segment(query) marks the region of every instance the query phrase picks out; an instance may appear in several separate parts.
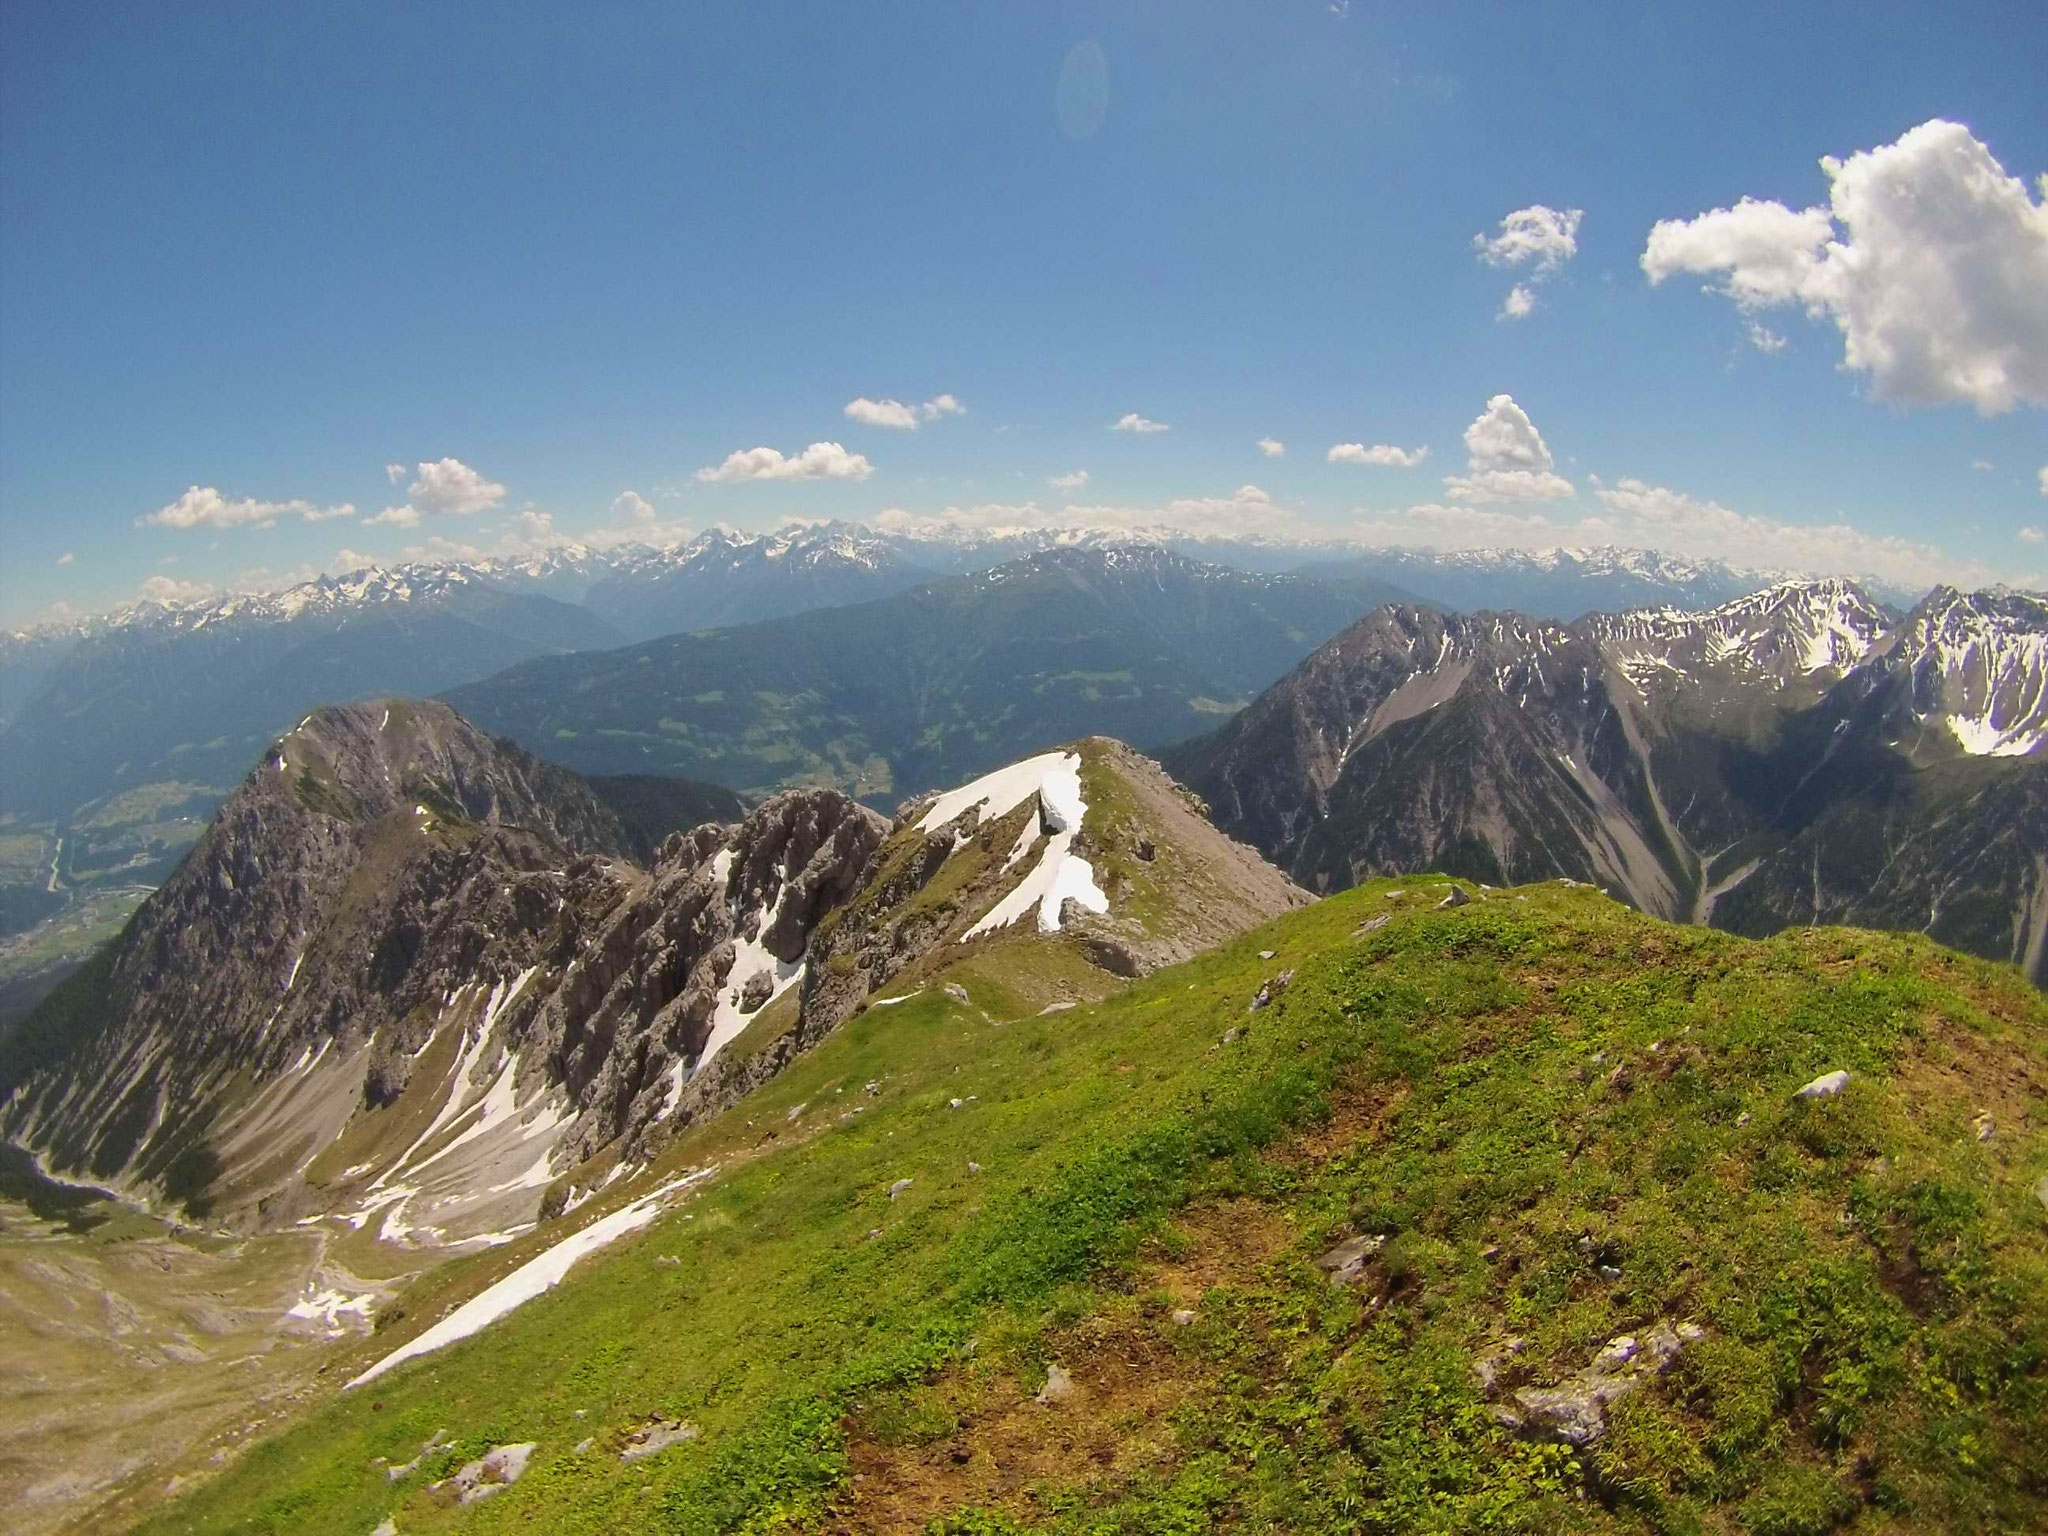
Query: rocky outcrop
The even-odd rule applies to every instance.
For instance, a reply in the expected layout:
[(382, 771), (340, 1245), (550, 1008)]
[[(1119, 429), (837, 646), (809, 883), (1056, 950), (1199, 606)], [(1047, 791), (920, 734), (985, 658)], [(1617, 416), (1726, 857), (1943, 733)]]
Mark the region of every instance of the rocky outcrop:
[[(578, 1106), (578, 1116), (565, 1144), (572, 1160), (624, 1135), (630, 1154), (643, 1151), (649, 1128), (683, 1106), (684, 1086), (732, 1036), (713, 1040), (721, 1012), (728, 1026), (741, 1025), (802, 971), (812, 932), (823, 917), (849, 899), (889, 828), (884, 819), (835, 790), (798, 790), (772, 797), (731, 830), (706, 825), (666, 842), (647, 881), (617, 906), (571, 961), (560, 983), (537, 1008), (525, 1035)], [(688, 1107), (696, 1114), (705, 1108), (701, 1094)]]
[[(1621, 1335), (1609, 1341), (1584, 1368), (1549, 1386), (1522, 1386), (1512, 1392), (1512, 1406), (1504, 1404), (1492, 1410), (1498, 1423), (1523, 1435), (1583, 1447), (1605, 1437), (1608, 1409), (1617, 1401), (1636, 1392), (1670, 1368), (1688, 1345), (1698, 1342), (1705, 1334), (1696, 1325), (1659, 1322), (1640, 1335)], [(1487, 1392), (1502, 1378), (1505, 1359), (1519, 1352), (1520, 1340), (1510, 1340), (1501, 1349), (1481, 1356), (1474, 1364), (1474, 1377)]]
[[(627, 862), (620, 821), (579, 778), (484, 736), (443, 706), (397, 703), (323, 709), (278, 743), (111, 952), (105, 968), (51, 1001), (91, 1024), (75, 1038), (9, 1056), (0, 1129), (65, 1168), (212, 1209), (215, 1218), (251, 1222), (365, 1199), (365, 1215), (435, 1171), (435, 1207), (501, 1221), (536, 1202), (553, 1166), (566, 1166), (619, 1139), (637, 1156), (691, 1079), (767, 999), (799, 977), (812, 928), (855, 889), (888, 823), (833, 790), (778, 795), (734, 826), (707, 825), (668, 837), (649, 871)], [(398, 1142), (356, 1146), (344, 1177), (313, 1168), (323, 1148), (386, 1120)], [(400, 1195), (385, 1222), (395, 1236), (413, 1232)]]
[(61, 1167), (164, 1184), (203, 1172), (206, 1129), (253, 1086), (314, 1055), (367, 1058), (362, 1097), (373, 1108), (404, 1091), (412, 1062), (457, 987), (507, 978), (559, 951), (578, 920), (616, 900), (624, 878), (612, 855), (624, 836), (617, 819), (573, 776), (487, 738), (442, 705), (393, 702), (323, 709), (278, 742), (234, 795), (170, 880), (145, 904), (115, 947), (106, 970), (57, 997), (91, 1026), (50, 1061), (15, 1051), (0, 1072), (0, 1132), (47, 1150)]

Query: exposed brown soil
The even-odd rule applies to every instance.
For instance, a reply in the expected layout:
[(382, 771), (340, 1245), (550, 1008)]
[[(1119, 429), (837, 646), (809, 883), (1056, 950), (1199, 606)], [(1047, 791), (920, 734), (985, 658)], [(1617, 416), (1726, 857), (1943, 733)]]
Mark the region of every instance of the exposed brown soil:
[(1207, 1390), (1197, 1355), (1180, 1347), (1169, 1319), (1134, 1313), (1090, 1320), (1056, 1339), (1053, 1360), (1072, 1376), (1073, 1392), (1064, 1402), (1039, 1403), (1034, 1394), (1039, 1383), (993, 1365), (971, 1367), (939, 1381), (918, 1397), (921, 1408), (957, 1420), (955, 1432), (924, 1444), (884, 1443), (869, 1415), (849, 1421), (852, 1475), (841, 1505), (817, 1529), (835, 1533), (915, 1533), (939, 1516), (973, 1507), (999, 1508), (1024, 1517), (1036, 1507), (1036, 1489), (1099, 1479), (1115, 1485), (1146, 1469), (1170, 1464), (1177, 1452), (1171, 1418), (1175, 1409)]

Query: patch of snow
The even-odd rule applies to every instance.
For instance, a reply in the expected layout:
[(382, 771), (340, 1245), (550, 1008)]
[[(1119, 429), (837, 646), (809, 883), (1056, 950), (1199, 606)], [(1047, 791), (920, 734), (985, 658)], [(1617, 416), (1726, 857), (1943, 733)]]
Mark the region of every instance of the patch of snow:
[(1066, 804), (1060, 809), (1072, 819), (1049, 837), (1037, 864), (987, 913), (963, 935), (964, 940), (1005, 928), (1036, 908), (1038, 930), (1049, 933), (1060, 930), (1062, 905), (1070, 897), (1092, 912), (1107, 912), (1109, 901), (1095, 879), (1091, 863), (1071, 852), (1071, 844), (1085, 815), (1085, 805)]
[[(1081, 762), (1077, 754), (1050, 752), (1016, 762), (939, 796), (916, 824), (919, 831), (929, 833), (977, 804), (982, 805), (982, 822), (999, 819), (1043, 789), (1049, 776), (1064, 772), (1072, 785), (1070, 806), (1080, 805), (1078, 770)], [(1064, 782), (1052, 791), (1056, 796), (1068, 793)]]
[(487, 1194), (499, 1194), (521, 1189), (544, 1187), (552, 1181), (553, 1176), (550, 1169), (552, 1147), (544, 1148), (534, 1163), (510, 1181), (489, 1187)]
[(302, 1321), (317, 1321), (331, 1334), (338, 1335), (346, 1330), (341, 1320), (346, 1315), (352, 1315), (362, 1327), (368, 1328), (376, 1298), (373, 1292), (350, 1297), (339, 1290), (317, 1290), (309, 1287), (307, 1295), (287, 1310), (288, 1317)]
[(1065, 901), (1071, 899), (1090, 911), (1106, 913), (1109, 905), (1108, 898), (1096, 881), (1090, 862), (1070, 853), (1060, 861), (1040, 910), (1041, 929), (1052, 931), (1059, 927), (1059, 914)]
[(2048, 741), (2048, 727), (2024, 728), (2011, 732), (2002, 730), (1987, 718), (1969, 718), (1951, 714), (1943, 717), (1945, 724), (1967, 754), (1981, 756), (2025, 756)]
[(1026, 854), (1036, 840), (1039, 832), (1038, 823), (1033, 819), (1028, 819), (1020, 830), (1017, 840), (1003, 861), (1002, 870), (1006, 871)]
[(346, 1385), (351, 1389), (373, 1380), (401, 1364), (468, 1337), (560, 1283), (578, 1260), (624, 1236), (649, 1225), (661, 1214), (666, 1197), (716, 1173), (716, 1165), (668, 1183), (560, 1241), (491, 1286), (403, 1346), (384, 1357)]
[(453, 1240), (447, 1246), (452, 1249), (461, 1248), (471, 1245), (482, 1245), (486, 1247), (505, 1246), (535, 1228), (536, 1222), (526, 1222), (502, 1231), (481, 1233)]
[[(803, 960), (787, 962), (778, 959), (761, 943), (758, 936), (754, 939), (735, 939), (735, 960), (720, 990), (710, 1032), (691, 1073), (701, 1072), (730, 1041), (738, 1036), (755, 1017), (801, 979), (806, 968)], [(768, 1000), (751, 1013), (741, 1013), (737, 996), (745, 981), (762, 970), (770, 971), (774, 984)], [(765, 916), (758, 931), (764, 934), (771, 926), (772, 916)]]

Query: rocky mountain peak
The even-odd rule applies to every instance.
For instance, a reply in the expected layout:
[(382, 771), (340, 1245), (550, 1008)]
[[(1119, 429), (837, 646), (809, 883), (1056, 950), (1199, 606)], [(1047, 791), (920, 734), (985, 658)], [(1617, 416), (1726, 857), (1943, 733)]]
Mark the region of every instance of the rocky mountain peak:
[[(1966, 594), (1946, 586), (1935, 589), (1914, 609), (1896, 635), (1890, 674), (1900, 680), (1898, 708), (1910, 712), (1913, 727), (1938, 723), (1963, 753), (1974, 756), (2019, 757), (2038, 753), (2048, 746), (2048, 599), (2000, 587)], [(1895, 723), (1901, 731), (1910, 728), (1902, 717)]]
[(1884, 642), (1891, 623), (1887, 614), (1858, 584), (1842, 578), (1786, 581), (1702, 612), (1665, 608), (1589, 617), (1584, 624), (1637, 686), (1653, 686), (1663, 674), (1693, 682), (1709, 674), (1732, 673), (1771, 680), (1777, 687), (1824, 685), (1842, 676)]

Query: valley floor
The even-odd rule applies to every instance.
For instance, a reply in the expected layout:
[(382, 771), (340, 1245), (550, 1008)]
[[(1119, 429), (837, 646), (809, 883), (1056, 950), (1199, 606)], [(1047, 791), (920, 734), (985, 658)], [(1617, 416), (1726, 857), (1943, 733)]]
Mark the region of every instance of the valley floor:
[(193, 1459), (211, 1469), (305, 1402), (326, 1347), (360, 1320), (347, 1314), (313, 1313), (308, 1298), (338, 1293), (323, 1237), (299, 1233), (240, 1239), (179, 1227), (90, 1190), (51, 1183), (16, 1147), (0, 1146), (0, 1497), (9, 1530), (25, 1536), (60, 1529), (125, 1481), (166, 1482), (160, 1468)]
[[(595, 1218), (692, 1166), (721, 1168), (682, 1203), (495, 1325), (356, 1390), (309, 1397), (286, 1430), (211, 1468), (198, 1451), (173, 1469), (194, 1482), (165, 1503), (165, 1469), (126, 1483), (92, 1526), (153, 1531), (429, 1532), (1058, 1531), (2025, 1531), (2048, 1522), (2048, 1132), (2048, 1005), (2014, 973), (1908, 938), (1825, 929), (1756, 942), (1644, 920), (1587, 888), (1551, 884), (1438, 910), (1446, 883), (1422, 878), (1348, 891), (1092, 1005), (1041, 1014), (970, 957), (901, 1003), (869, 1008), (737, 1108), (684, 1135), (659, 1164), (590, 1205)], [(374, 1337), (343, 1345), (323, 1381), (349, 1378), (587, 1216), (416, 1282)], [(497, 1444), (536, 1446), (520, 1480), (467, 1507), (440, 1480)], [(1794, 1090), (1835, 1069), (1850, 1074), (1839, 1094), (1800, 1100)], [(659, 1454), (637, 1455), (651, 1429), (690, 1428)]]

